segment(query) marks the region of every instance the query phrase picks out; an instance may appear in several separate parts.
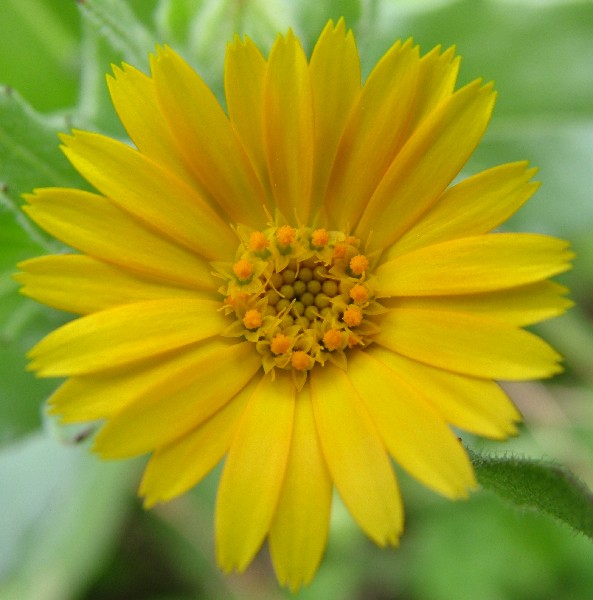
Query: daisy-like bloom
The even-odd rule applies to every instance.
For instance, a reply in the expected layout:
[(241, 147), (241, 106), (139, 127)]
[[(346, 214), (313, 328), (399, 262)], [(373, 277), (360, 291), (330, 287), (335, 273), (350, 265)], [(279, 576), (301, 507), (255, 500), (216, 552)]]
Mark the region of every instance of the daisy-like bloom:
[(51, 410), (66, 422), (100, 422), (94, 450), (107, 459), (151, 454), (139, 489), (148, 507), (172, 499), (194, 486), (224, 458), (215, 515), (218, 562), (224, 570), (244, 570), (267, 538), (278, 580), (294, 589), (312, 579), (325, 549), (334, 487), (360, 528), (380, 546), (398, 544), (404, 512), (391, 459), (425, 485), (448, 498), (462, 498), (476, 485), (471, 464), (452, 427), (499, 440), (515, 433), (520, 415), (495, 381), (546, 378), (560, 371), (557, 352), (523, 327), (561, 313), (568, 307), (564, 288), (547, 279), (567, 269), (571, 255), (565, 242), (539, 234), (491, 233), (535, 192), (534, 171), (523, 162), (502, 165), (452, 184), (484, 133), (495, 99), (492, 85), (476, 81), (455, 90), (459, 59), (438, 47), (423, 56), (412, 42), (396, 43), (381, 59), (362, 86), (356, 43), (342, 22), (326, 26), (308, 59), (295, 35), (279, 36), (266, 59), (249, 39), (229, 44), (225, 70), (226, 112), (202, 80), (171, 48), (159, 48), (147, 76), (127, 64), (115, 69), (108, 83), (116, 110), (135, 147), (101, 135), (79, 131), (63, 138), (65, 155), (99, 193), (69, 189), (40, 189), (28, 197), (26, 211), (37, 224), (80, 253), (35, 258), (21, 264), (25, 295), (80, 316), (48, 335), (31, 352), (31, 367), (39, 376), (68, 378), (50, 399)]

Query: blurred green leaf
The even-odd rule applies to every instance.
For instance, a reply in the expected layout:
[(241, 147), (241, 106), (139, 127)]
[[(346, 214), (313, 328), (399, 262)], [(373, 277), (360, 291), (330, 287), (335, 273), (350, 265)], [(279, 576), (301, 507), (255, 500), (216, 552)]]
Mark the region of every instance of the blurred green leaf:
[(0, 514), (0, 578), (3, 582), (0, 591), (0, 600), (67, 600), (81, 597), (80, 593), (101, 567), (107, 554), (114, 544), (127, 507), (130, 492), (128, 483), (136, 464), (128, 462), (112, 463), (101, 462), (89, 453), (86, 447), (69, 447), (60, 444), (46, 434), (41, 432), (0, 453), (0, 479), (6, 483), (0, 489), (0, 502), (4, 508)]
[(19, 90), (24, 97), (39, 110), (50, 111), (73, 105), (76, 99), (79, 58), (77, 50), (78, 22), (78, 12), (74, 0), (54, 0), (50, 2), (42, 0), (3, 0), (0, 22), (0, 84), (8, 85)]
[(129, 62), (140, 68), (147, 64), (149, 54), (154, 48), (157, 41), (154, 35), (135, 15), (128, 3), (117, 0), (82, 0), (79, 4), (83, 17), (93, 24), (94, 29), (100, 35), (107, 40), (109, 44)]
[(478, 481), (483, 488), (495, 493), (521, 508), (529, 508), (551, 516), (593, 539), (593, 494), (569, 470), (557, 465), (540, 461), (511, 457), (495, 457), (468, 451), (475, 469)]

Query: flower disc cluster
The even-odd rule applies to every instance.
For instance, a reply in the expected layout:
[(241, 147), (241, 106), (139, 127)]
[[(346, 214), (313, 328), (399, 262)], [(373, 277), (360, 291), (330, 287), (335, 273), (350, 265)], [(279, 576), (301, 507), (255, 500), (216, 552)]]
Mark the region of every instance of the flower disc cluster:
[(326, 547), (334, 488), (361, 529), (379, 545), (397, 544), (403, 525), (403, 510), (392, 460), (432, 490), (452, 499), (465, 497), (475, 484), (472, 466), (458, 438), (459, 430), (499, 440), (515, 433), (520, 416), (497, 382), (548, 377), (561, 370), (557, 352), (524, 327), (562, 313), (570, 305), (564, 288), (548, 279), (568, 269), (572, 255), (565, 242), (540, 234), (492, 233), (535, 192), (534, 171), (524, 162), (499, 165), (453, 184), (484, 133), (495, 101), (492, 86), (478, 80), (456, 89), (459, 60), (451, 49), (436, 48), (423, 56), (412, 41), (394, 43), (363, 82), (354, 37), (342, 22), (326, 25), (309, 58), (292, 32), (278, 38), (266, 58), (249, 39), (229, 44), (225, 68), (226, 112), (197, 73), (170, 48), (158, 48), (147, 76), (129, 65), (117, 66), (108, 81), (115, 108), (134, 145), (80, 130), (63, 137), (65, 155), (97, 192), (60, 188), (39, 189), (27, 197), (26, 213), (74, 252), (24, 261), (19, 277), (26, 295), (79, 316), (42, 339), (30, 353), (31, 367), (39, 376), (65, 378), (48, 403), (64, 422), (98, 422), (94, 450), (107, 459), (151, 454), (139, 489), (148, 507), (185, 493), (224, 459), (216, 504), (217, 559), (222, 569), (244, 571), (267, 538), (278, 580), (294, 589), (312, 579)]
[(297, 390), (303, 389), (309, 371), (317, 364), (323, 366), (327, 360), (346, 370), (347, 365), (344, 350), (356, 346), (367, 347), (378, 328), (369, 317), (387, 311), (374, 298), (374, 284), (368, 258), (360, 252), (358, 239), (340, 232), (273, 224), (265, 231), (254, 231), (240, 226), (237, 233), (242, 240), (234, 263), (216, 265), (219, 275), (226, 281), (219, 291), (224, 297), (224, 311), (237, 319), (222, 335), (241, 337), (254, 343), (262, 359), (264, 373), (273, 372), (276, 367), (290, 371)]

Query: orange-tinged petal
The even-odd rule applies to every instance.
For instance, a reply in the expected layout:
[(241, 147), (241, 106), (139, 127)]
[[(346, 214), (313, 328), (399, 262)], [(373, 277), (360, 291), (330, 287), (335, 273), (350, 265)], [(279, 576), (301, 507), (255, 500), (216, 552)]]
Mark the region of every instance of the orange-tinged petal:
[(114, 76), (107, 76), (107, 82), (113, 103), (120, 119), (131, 139), (140, 151), (155, 162), (191, 186), (196, 186), (197, 182), (185, 166), (167, 122), (162, 113), (156, 97), (156, 93), (153, 80), (132, 66), (124, 63), (121, 68), (113, 66)]
[(49, 334), (30, 351), (29, 355), (32, 360), (29, 369), (37, 371), (40, 376), (50, 377), (76, 375), (95, 372), (131, 363), (194, 343), (219, 334), (229, 323), (218, 310), (220, 304), (214, 301), (199, 299), (172, 298), (124, 305), (82, 317), (70, 322)]
[(427, 366), (374, 344), (367, 353), (384, 364), (402, 380), (422, 394), (425, 399), (447, 423), (475, 434), (495, 439), (504, 439), (517, 432), (515, 423), (521, 421), (521, 415), (500, 387), (490, 380), (464, 376)]
[(233, 345), (235, 341), (218, 339), (214, 340), (209, 339), (204, 341), (144, 360), (135, 365), (127, 365), (107, 371), (82, 375), (69, 378), (49, 399), (52, 414), (59, 415), (63, 423), (71, 423), (112, 418), (133, 402), (142, 398), (152, 398), (156, 401), (160, 398), (167, 397), (175, 387), (189, 385), (195, 378), (196, 365), (207, 355), (218, 349)]
[(264, 146), (263, 127), (263, 96), (266, 62), (259, 50), (251, 40), (247, 38), (242, 42), (237, 35), (232, 43), (227, 46), (225, 69), (225, 93), (229, 115), (232, 126), (243, 146), (263, 187), (271, 193), (268, 189), (270, 185)]
[(270, 180), (277, 207), (281, 210), (286, 217), (292, 219), (296, 215), (303, 222), (307, 222), (309, 216), (313, 161), (314, 117), (310, 75), (306, 57), (300, 43), (290, 31), (286, 37), (278, 37), (270, 53), (264, 85), (264, 140)]
[(217, 547), (217, 562), (226, 571), (243, 571), (256, 554), (270, 528), (284, 481), (291, 444), (294, 409), (294, 387), (291, 377), (284, 373), (278, 373), (274, 381), (269, 375), (264, 376), (255, 390), (239, 423), (231, 444), (218, 489), (215, 520)]
[(71, 137), (63, 136), (65, 154), (78, 171), (101, 192), (121, 208), (170, 238), (197, 252), (209, 260), (232, 254), (236, 246), (236, 237), (228, 225), (203, 198), (171, 173), (167, 173), (159, 165), (123, 143), (101, 135), (78, 131)]
[(322, 370), (318, 369), (311, 372), (311, 387), (315, 421), (324, 455), (332, 478), (346, 506), (354, 518), (371, 539), (381, 546), (396, 545), (403, 526), (403, 510), (395, 476), (382, 442), (380, 434), (345, 372), (328, 362)]
[(229, 448), (239, 418), (244, 410), (258, 380), (254, 379), (225, 405), (208, 419), (193, 430), (180, 438), (161, 448), (157, 449), (148, 462), (140, 485), (139, 494), (145, 498), (144, 505), (149, 508), (160, 502), (166, 502), (184, 493), (201, 481), (220, 461)]
[(22, 284), (21, 293), (38, 301), (58, 309), (79, 314), (87, 314), (120, 305), (147, 300), (179, 297), (190, 298), (213, 298), (213, 293), (173, 285), (141, 277), (85, 255), (69, 254), (71, 255), (54, 255), (39, 257), (22, 262), (18, 266), (23, 272), (13, 277)]
[(525, 380), (548, 377), (563, 370), (557, 363), (562, 359), (549, 345), (535, 335), (498, 320), (481, 315), (440, 310), (427, 310), (408, 308), (394, 308), (381, 319), (380, 331), (374, 338), (375, 342), (393, 351), (427, 364), (451, 371), (478, 377), (502, 380)]
[(474, 81), (461, 89), (440, 104), (419, 126), (396, 157), (369, 202), (355, 230), (355, 235), (362, 236), (372, 232), (368, 251), (390, 246), (423, 215), (436, 202), (443, 191), (458, 173), (473, 152), (484, 132), (490, 117), (495, 97), (491, 85), (481, 86), (481, 81)]
[(34, 195), (27, 195), (26, 200), (31, 204), (22, 208), (38, 225), (68, 245), (97, 258), (137, 273), (176, 284), (212, 290), (216, 289), (215, 281), (211, 275), (212, 269), (204, 259), (156, 234), (106, 199), (98, 195), (76, 189), (47, 188), (36, 191)]
[(310, 70), (314, 109), (315, 130), (314, 149), (314, 166), (312, 196), (312, 219), (316, 220), (318, 211), (323, 208), (322, 204), (339, 142), (347, 119), (354, 103), (360, 92), (361, 84), (361, 73), (358, 53), (352, 32), (346, 30), (344, 19), (340, 19), (336, 26), (330, 20), (321, 34), (313, 51), (310, 62)]
[(348, 360), (348, 376), (372, 418), (388, 451), (398, 463), (414, 477), (428, 487), (450, 498), (466, 497), (469, 490), (476, 485), (470, 461), (462, 446), (440, 416), (427, 402), (424, 395), (420, 393), (373, 355), (364, 351), (359, 351)]
[(385, 255), (385, 261), (420, 247), (462, 237), (468, 237), (487, 233), (502, 223), (518, 210), (532, 195), (539, 188), (539, 183), (530, 181), (537, 169), (528, 169), (528, 162), (515, 162), (495, 167), (468, 178), (447, 189), (435, 205), (391, 247)]
[(274, 519), (270, 530), (269, 543), (272, 560), (279, 580), (284, 585), (288, 585), (293, 592), (311, 581), (321, 560), (327, 541), (332, 498), (332, 484), (320, 446), (313, 414), (309, 387), (305, 387), (296, 399), (294, 422), (290, 453), (286, 470), (286, 475)]
[(377, 270), (379, 296), (397, 296), (467, 294), (506, 289), (540, 281), (569, 269), (569, 260), (575, 256), (568, 249), (568, 242), (544, 235), (521, 233), (501, 233), (463, 238), (424, 247), (398, 257), (380, 266)]
[[(184, 360), (174, 378), (161, 378), (149, 389), (109, 420), (96, 437), (94, 449), (106, 458), (119, 458), (139, 455), (167, 444), (181, 437), (208, 419), (244, 388), (262, 365), (250, 343), (229, 344), (226, 340), (217, 339), (201, 346), (193, 364), (189, 364)], [(221, 380), (226, 383), (221, 387)]]
[[(365, 207), (405, 140), (404, 136), (415, 97), (419, 66), (419, 50), (409, 41), (402, 45), (398, 42), (382, 58), (369, 76), (350, 115), (340, 142), (326, 196), (326, 205), (331, 224), (340, 230), (356, 224)], [(365, 229), (366, 237), (371, 229)]]
[(261, 208), (265, 203), (263, 191), (249, 160), (235, 136), (229, 120), (213, 94), (196, 72), (171, 49), (159, 49), (157, 58), (151, 61), (151, 65), (158, 101), (179, 146), (180, 151), (194, 174), (232, 221), (257, 226), (261, 220)]
[(382, 304), (389, 308), (409, 308), (452, 311), (481, 314), (491, 318), (500, 320), (512, 325), (522, 327), (536, 323), (562, 314), (573, 305), (572, 301), (564, 296), (569, 292), (565, 287), (550, 281), (544, 281), (524, 286), (480, 294), (437, 296), (403, 297), (382, 300)]

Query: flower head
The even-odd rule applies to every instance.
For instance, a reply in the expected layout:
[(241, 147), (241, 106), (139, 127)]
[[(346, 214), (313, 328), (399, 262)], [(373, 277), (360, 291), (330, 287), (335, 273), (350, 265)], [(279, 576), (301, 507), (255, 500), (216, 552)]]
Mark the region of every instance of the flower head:
[(266, 59), (250, 40), (230, 43), (225, 68), (226, 114), (201, 78), (170, 48), (158, 49), (148, 76), (125, 64), (108, 81), (114, 105), (135, 147), (103, 136), (79, 131), (63, 138), (65, 155), (98, 192), (44, 188), (27, 197), (29, 217), (79, 253), (40, 257), (21, 264), (25, 295), (81, 316), (47, 336), (31, 352), (31, 368), (41, 376), (67, 378), (50, 400), (51, 410), (66, 422), (101, 421), (94, 449), (105, 458), (120, 458), (152, 453), (139, 490), (148, 507), (186, 492), (225, 457), (216, 508), (217, 556), (224, 570), (244, 570), (267, 537), (278, 578), (295, 589), (313, 577), (325, 548), (334, 486), (359, 526), (379, 545), (398, 544), (404, 514), (391, 458), (426, 486), (450, 498), (462, 498), (476, 485), (470, 463), (451, 426), (498, 440), (513, 434), (520, 415), (495, 381), (548, 377), (560, 371), (558, 354), (523, 326), (560, 314), (569, 305), (563, 288), (547, 279), (567, 269), (571, 255), (563, 241), (537, 234), (489, 233), (517, 210), (538, 188), (526, 163), (505, 164), (452, 184), (484, 133), (495, 100), (491, 85), (475, 81), (455, 91), (458, 62), (452, 50), (436, 48), (422, 57), (413, 42), (396, 43), (382, 58), (362, 86), (354, 38), (341, 21), (326, 26), (308, 60), (295, 35), (279, 36)]

